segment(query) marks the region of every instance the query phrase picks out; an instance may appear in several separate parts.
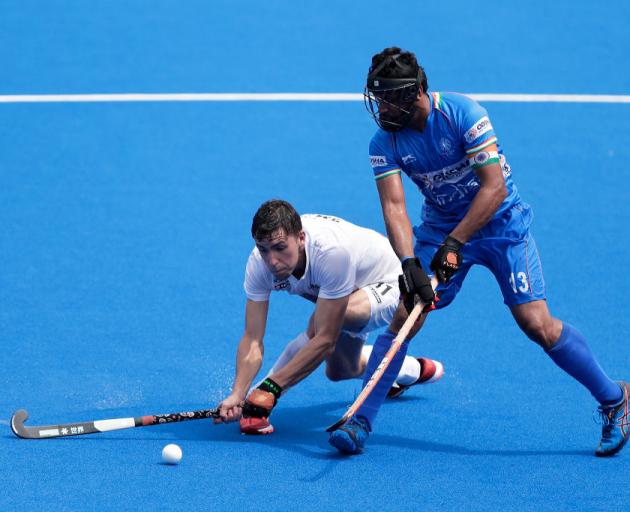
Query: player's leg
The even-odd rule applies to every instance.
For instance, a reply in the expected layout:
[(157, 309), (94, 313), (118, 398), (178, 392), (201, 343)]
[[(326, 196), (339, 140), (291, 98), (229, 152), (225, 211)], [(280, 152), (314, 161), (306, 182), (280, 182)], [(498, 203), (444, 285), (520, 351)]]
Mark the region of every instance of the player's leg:
[[(398, 291), (397, 283), (379, 283), (356, 291), (351, 295), (344, 320), (343, 330), (337, 341), (335, 351), (327, 360), (326, 374), (331, 380), (335, 381), (353, 378), (362, 378), (372, 347), (363, 345), (368, 333), (385, 325), (391, 320), (396, 306)], [(311, 316), (307, 330), (301, 333), (289, 342), (268, 373), (265, 378), (271, 376), (285, 366), (308, 341), (314, 334)], [(400, 373), (401, 382), (408, 383), (416, 373), (422, 373), (416, 358), (409, 357)], [(428, 370), (423, 373), (428, 374)]]
[(585, 386), (602, 405), (609, 405), (620, 401), (622, 393), (619, 385), (606, 376), (595, 358), (584, 337), (575, 327), (552, 316), (547, 305), (542, 268), (535, 241), (528, 229), (519, 240), (509, 238), (493, 240), (491, 254), (497, 258), (491, 267), (504, 296), (504, 301), (511, 311), (518, 325), (528, 337), (540, 345), (558, 366)]
[[(343, 329), (337, 341), (333, 355), (327, 359), (327, 376), (332, 380), (340, 380), (361, 377), (365, 367), (361, 365), (361, 352), (366, 337), (357, 335), (370, 322), (370, 304), (366, 295), (362, 290), (358, 290), (351, 295), (344, 319)], [(298, 353), (314, 335), (313, 317), (311, 315), (307, 329), (289, 342), (268, 373), (265, 378), (270, 376), (277, 372), (289, 363), (294, 356)]]
[[(363, 377), (373, 346), (364, 344), (369, 333), (387, 326), (391, 321), (397, 308), (399, 299), (398, 282), (387, 282), (368, 285), (354, 292), (350, 297), (342, 331), (337, 341), (334, 352), (326, 359), (326, 374), (329, 379), (334, 381)], [(437, 381), (442, 375), (442, 363), (425, 358), (406, 356), (395, 382), (406, 387), (397, 390), (405, 389), (412, 385)]]
[(600, 365), (582, 333), (572, 325), (552, 317), (547, 307), (546, 301), (537, 301), (518, 305), (511, 308), (512, 313), (518, 324), (528, 337), (542, 346), (546, 353), (556, 365), (587, 388), (599, 404), (599, 412), (602, 419), (602, 435), (596, 452), (597, 456), (610, 456), (619, 451), (628, 440), (630, 432), (630, 417), (628, 413), (628, 397), (630, 390), (628, 383), (618, 383), (609, 378)]
[[(370, 319), (370, 306), (367, 296), (362, 296), (359, 292), (362, 290), (358, 290), (351, 295), (344, 320), (344, 331), (341, 332), (336, 344), (336, 348), (337, 356), (333, 358), (336, 363), (329, 377), (333, 380), (341, 380), (362, 376), (363, 368), (359, 368), (356, 362), (352, 365), (353, 361), (359, 361), (364, 339), (356, 340), (357, 336), (345, 330), (360, 332)], [(313, 317), (311, 315), (307, 329), (289, 342), (268, 373), (265, 378), (270, 376), (277, 372), (289, 363), (292, 359), (306, 344), (314, 335)], [(346, 364), (345, 359), (351, 361)], [(341, 346), (342, 350), (337, 350)]]
[(513, 315), (518, 324), (528, 337), (540, 345), (554, 362), (562, 369), (585, 386), (600, 404), (607, 405), (618, 403), (622, 397), (620, 386), (605, 374), (588, 345), (586, 340), (579, 330), (571, 325), (551, 316), (545, 300), (537, 301), (516, 305), (510, 308)]
[[(370, 394), (354, 416), (360, 420), (358, 424), (349, 425), (345, 433), (342, 428), (340, 433), (331, 435), (330, 443), (342, 451), (354, 453), (347, 447), (352, 444), (352, 439), (359, 434), (351, 429), (362, 430), (365, 423), (370, 431), (379, 410), (394, 382), (405, 360), (409, 342), (422, 327), (427, 315), (422, 314), (407, 338)], [(364, 379), (364, 385), (383, 359), (398, 331), (408, 316), (403, 304), (399, 303), (389, 328), (377, 338), (368, 362)], [(424, 269), (428, 269), (430, 261), (447, 234), (434, 229), (423, 226), (415, 230), (417, 241), (415, 251)], [(440, 301), (437, 308), (445, 307), (454, 299), (461, 286), (470, 267), (471, 263), (464, 258), (460, 271), (444, 286), (437, 287), (440, 294)], [(357, 446), (356, 452), (360, 451), (363, 446)]]
[[(547, 305), (541, 264), (535, 242), (529, 231), (527, 223), (523, 223), (518, 217), (529, 213), (518, 209), (512, 213), (513, 217), (505, 226), (506, 231), (514, 227), (519, 221), (523, 227), (518, 238), (511, 236), (502, 238), (495, 236), (491, 242), (483, 242), (488, 245), (487, 256), (490, 261), (489, 267), (494, 274), (501, 288), (505, 301), (519, 326), (527, 336), (541, 346), (556, 365), (587, 388), (599, 403), (604, 415), (615, 416), (625, 409), (627, 412), (627, 385), (620, 385), (612, 380), (605, 374), (580, 331), (571, 325), (552, 316)], [(626, 418), (625, 432), (622, 425), (616, 432), (613, 427), (605, 426), (598, 454), (603, 455), (618, 451), (627, 440), (630, 427)]]
[(310, 339), (306, 330), (297, 335), (294, 339), (290, 341), (273, 365), (266, 378), (270, 376), (286, 366), (295, 355)]
[(362, 360), (362, 353), (367, 335), (363, 335), (343, 330), (340, 334), (337, 340), (334, 351), (326, 360), (326, 367), (325, 372), (328, 379), (334, 382), (344, 380), (358, 378), (362, 378), (365, 367)]
[[(352, 417), (346, 423), (330, 434), (329, 443), (342, 453), (351, 454), (361, 453), (366, 442), (377, 414), (405, 361), (410, 336), (408, 336), (395, 354), (363, 403)], [(376, 340), (366, 368), (363, 387), (383, 360), (396, 335), (389, 327), (385, 332), (378, 336)], [(407, 313), (401, 301), (395, 316), (407, 317)], [(413, 327), (415, 331), (419, 330), (425, 321), (426, 314), (423, 314)]]
[[(358, 366), (361, 359), (361, 351), (365, 339), (342, 331), (336, 345), (335, 352), (343, 351), (343, 355), (337, 354), (335, 369), (337, 376), (346, 375), (342, 378), (359, 377), (364, 369)], [(293, 358), (308, 342), (314, 336), (313, 317), (311, 316), (307, 330), (301, 333), (289, 342), (268, 373), (253, 387), (258, 387), (262, 381), (277, 372), (289, 363)], [(250, 418), (240, 421), (241, 433), (252, 434), (273, 433), (273, 427), (267, 418)], [(360, 311), (355, 307), (356, 316), (351, 321), (360, 323)], [(289, 389), (283, 389), (283, 395)], [(328, 361), (327, 363), (327, 374), (328, 372)]]

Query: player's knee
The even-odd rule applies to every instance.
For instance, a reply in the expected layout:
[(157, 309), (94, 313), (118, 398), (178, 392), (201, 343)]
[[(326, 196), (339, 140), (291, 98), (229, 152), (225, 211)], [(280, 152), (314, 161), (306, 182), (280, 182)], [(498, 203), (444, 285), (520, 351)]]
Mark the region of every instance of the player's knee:
[(347, 379), (344, 374), (337, 369), (334, 369), (330, 367), (326, 367), (326, 377), (331, 381), (336, 382)]
[(359, 372), (359, 368), (351, 368), (348, 366), (344, 366), (326, 365), (326, 377), (330, 380), (334, 382), (351, 379), (357, 377)]
[(551, 348), (554, 345), (558, 338), (557, 328), (553, 319), (553, 318), (547, 315), (533, 315), (520, 322), (521, 330), (532, 340), (547, 350)]
[(360, 359), (355, 360), (347, 357), (333, 357), (328, 359), (326, 365), (325, 373), (328, 379), (332, 381), (338, 381), (350, 379), (358, 377), (362, 372), (360, 364)]

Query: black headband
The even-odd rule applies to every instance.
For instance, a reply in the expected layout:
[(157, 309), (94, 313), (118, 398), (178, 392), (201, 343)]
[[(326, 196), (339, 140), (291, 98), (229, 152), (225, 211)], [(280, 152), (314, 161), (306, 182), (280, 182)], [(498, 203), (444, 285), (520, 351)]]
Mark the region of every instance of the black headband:
[(417, 76), (413, 78), (391, 78), (379, 77), (378, 74), (386, 65), (393, 61), (399, 66), (398, 58), (401, 56), (399, 55), (387, 56), (376, 68), (370, 69), (367, 80), (367, 89), (374, 92), (396, 89), (415, 84), (420, 87), (422, 79), (420, 68), (418, 68)]

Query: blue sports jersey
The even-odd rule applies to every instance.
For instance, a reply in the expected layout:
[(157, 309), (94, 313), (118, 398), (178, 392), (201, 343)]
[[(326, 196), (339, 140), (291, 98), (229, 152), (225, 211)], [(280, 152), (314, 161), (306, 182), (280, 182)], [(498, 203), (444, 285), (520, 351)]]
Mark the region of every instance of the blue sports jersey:
[[(508, 194), (494, 216), (499, 216), (512, 206), (520, 202), (520, 198), (511, 178), (511, 170), (501, 150), (486, 110), (471, 98), (460, 94), (434, 92), (429, 95), (431, 109), (423, 132), (407, 128), (395, 133), (379, 129), (371, 140), (369, 153), (372, 167), (377, 180), (402, 171), (417, 185), (425, 198), (422, 213), (423, 223), (451, 228), (463, 218), (479, 188), (480, 182), (474, 170), (493, 161), (498, 162), (503, 170)], [(490, 145), (497, 143), (498, 153), (486, 150)]]

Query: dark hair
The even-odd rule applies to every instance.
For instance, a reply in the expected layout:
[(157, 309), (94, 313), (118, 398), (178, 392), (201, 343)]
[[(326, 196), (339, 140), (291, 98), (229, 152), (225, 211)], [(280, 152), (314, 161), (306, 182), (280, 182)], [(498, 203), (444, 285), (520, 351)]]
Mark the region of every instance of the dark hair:
[(420, 84), (424, 93), (428, 92), (428, 81), (424, 70), (418, 63), (415, 54), (409, 51), (405, 51), (398, 47), (389, 47), (378, 53), (373, 56), (370, 72), (374, 71), (388, 57), (394, 57), (379, 71), (378, 76), (384, 78), (414, 78), (420, 75)]
[(255, 240), (260, 241), (268, 239), (278, 230), (283, 230), (288, 235), (297, 235), (301, 232), (302, 228), (301, 218), (291, 204), (285, 201), (277, 199), (264, 202), (258, 209), (253, 218), (251, 230), (252, 235)]

